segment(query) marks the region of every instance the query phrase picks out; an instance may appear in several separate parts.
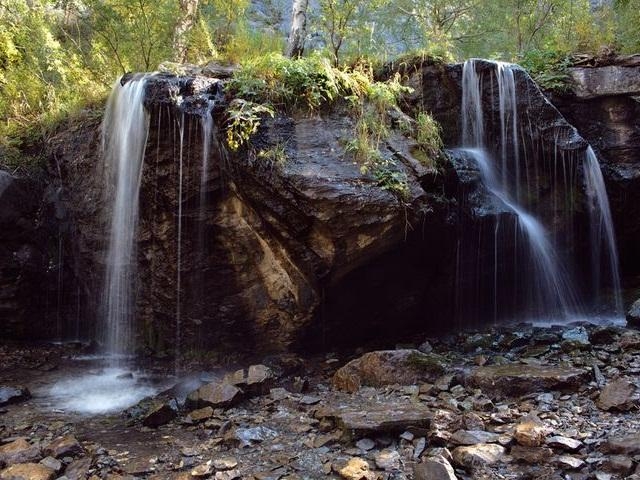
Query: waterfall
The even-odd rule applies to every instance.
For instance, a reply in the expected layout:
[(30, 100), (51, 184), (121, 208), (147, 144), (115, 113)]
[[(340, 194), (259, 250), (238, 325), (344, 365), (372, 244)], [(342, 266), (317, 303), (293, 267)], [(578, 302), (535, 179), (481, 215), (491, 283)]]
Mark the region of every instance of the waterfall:
[(138, 220), (139, 195), (144, 154), (149, 128), (149, 120), (143, 104), (148, 75), (140, 75), (132, 78), (123, 85), (120, 79), (116, 81), (108, 102), (102, 126), (103, 153), (111, 184), (115, 187), (111, 207), (110, 231), (107, 255), (103, 297), (103, 311), (102, 336), (106, 353), (113, 357), (117, 357), (131, 354), (133, 349), (133, 325), (135, 300), (137, 260), (135, 239)]
[[(624, 311), (621, 290), (621, 285), (618, 266), (618, 256), (612, 217), (604, 181), (596, 155), (590, 145), (585, 152), (584, 169), (585, 186), (588, 202), (591, 232), (591, 256), (593, 272), (592, 279), (594, 292), (598, 293), (602, 291), (604, 282), (602, 273), (603, 261), (609, 269), (610, 285), (613, 289), (613, 303), (616, 315), (624, 316)], [(603, 257), (603, 250), (606, 256), (606, 261)]]
[[(493, 231), (492, 254), (493, 264), (490, 272), (485, 273), (493, 277), (493, 296), (492, 305), (494, 320), (515, 313), (537, 319), (568, 318), (577, 312), (577, 296), (553, 243), (548, 240), (549, 235), (541, 222), (520, 204), (520, 129), (515, 86), (514, 67), (504, 63), (495, 63), (493, 74), (497, 83), (500, 132), (496, 155), (500, 157), (495, 159), (488, 147), (484, 125), (485, 121), (482, 100), (483, 78), (477, 73), (477, 61), (469, 60), (463, 66), (462, 103), (462, 138), (463, 148), (458, 151), (473, 159), (479, 170), (482, 184), (514, 218), (515, 223), (512, 235), (501, 222), (501, 217), (497, 216)], [(513, 259), (509, 261), (501, 255), (499, 238), (506, 238), (513, 243)], [(505, 264), (510, 262), (508, 273)], [(459, 276), (466, 273), (458, 271)], [(476, 292), (475, 297), (481, 296)]]

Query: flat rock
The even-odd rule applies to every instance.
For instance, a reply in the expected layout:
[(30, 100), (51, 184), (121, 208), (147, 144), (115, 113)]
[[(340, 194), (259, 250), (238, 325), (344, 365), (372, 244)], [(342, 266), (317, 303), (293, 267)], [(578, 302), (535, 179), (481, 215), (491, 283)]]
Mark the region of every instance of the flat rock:
[(320, 415), (334, 420), (339, 428), (347, 434), (357, 438), (369, 436), (375, 433), (402, 433), (410, 427), (428, 428), (432, 417), (432, 411), (427, 407), (416, 404), (402, 404), (390, 403), (371, 406), (366, 408), (350, 407), (338, 408), (334, 410), (329, 410)]
[(454, 449), (452, 453), (453, 459), (455, 464), (468, 469), (472, 469), (494, 464), (501, 460), (506, 451), (504, 447), (494, 444), (478, 444), (471, 446), (461, 446)]
[(574, 67), (567, 69), (572, 79), (573, 90), (578, 98), (589, 99), (605, 96), (626, 95), (640, 95), (640, 66), (626, 66), (611, 65), (594, 68), (592, 67)]
[(31, 445), (25, 438), (18, 438), (12, 442), (0, 447), (0, 465), (3, 464), (9, 466), (14, 464), (27, 463), (37, 461), (42, 458), (42, 453), (40, 447), (36, 445)]
[(445, 373), (447, 363), (445, 357), (432, 353), (423, 353), (417, 350), (410, 349), (369, 352), (345, 365), (336, 372), (333, 378), (333, 385), (337, 389), (353, 393), (363, 386), (380, 387), (392, 384), (411, 385), (424, 381), (434, 381)]
[(519, 445), (515, 445), (511, 448), (510, 453), (511, 457), (515, 460), (534, 465), (546, 463), (552, 458), (553, 452), (550, 448), (544, 447), (528, 447)]
[(83, 449), (77, 439), (72, 435), (67, 435), (54, 440), (44, 449), (45, 454), (54, 458), (71, 457), (82, 454), (83, 453)]
[(15, 464), (0, 472), (0, 480), (53, 480), (55, 477), (55, 472), (44, 465), (35, 463), (23, 463), (21, 464)]
[(92, 464), (92, 459), (89, 457), (85, 457), (74, 461), (68, 465), (63, 474), (70, 480), (82, 480), (86, 479), (87, 475)]
[(438, 455), (425, 458), (423, 462), (414, 466), (414, 480), (457, 480), (454, 469), (448, 461), (442, 456)]
[(0, 407), (25, 401), (31, 398), (30, 391), (26, 387), (20, 386), (0, 386)]
[(238, 464), (238, 460), (234, 457), (222, 457), (213, 460), (212, 463), (213, 467), (217, 470), (229, 470), (234, 469)]
[(202, 408), (191, 411), (188, 415), (191, 420), (195, 422), (200, 422), (208, 419), (212, 417), (214, 412), (213, 408), (209, 406)]
[(190, 393), (187, 398), (187, 405), (191, 407), (202, 408), (209, 406), (213, 408), (225, 408), (233, 405), (239, 402), (242, 398), (242, 390), (228, 383), (218, 383), (214, 382), (205, 385)]
[(568, 451), (576, 451), (580, 449), (583, 445), (581, 441), (574, 439), (562, 436), (553, 436), (546, 439), (546, 445), (552, 448), (557, 448)]
[(147, 427), (154, 428), (164, 425), (170, 422), (178, 416), (178, 406), (176, 401), (172, 399), (171, 401), (153, 406), (145, 415), (142, 421), (142, 424)]
[(611, 410), (626, 411), (631, 409), (637, 400), (635, 397), (636, 388), (634, 384), (624, 379), (618, 379), (609, 383), (601, 390), (596, 403), (599, 408), (603, 410)]
[(546, 392), (552, 390), (565, 390), (569, 391), (576, 390), (588, 380), (590, 374), (585, 370), (567, 367), (553, 366), (529, 365), (517, 363), (485, 366), (474, 368), (467, 379), (471, 385), (488, 392), (497, 392), (507, 395), (513, 395), (537, 392)]
[(473, 445), (483, 443), (497, 443), (500, 435), (492, 432), (473, 430), (459, 430), (451, 435), (450, 440), (453, 443), (457, 445)]
[(632, 455), (640, 454), (640, 433), (635, 433), (633, 434), (609, 437), (603, 446), (603, 450), (608, 453)]
[(581, 459), (576, 457), (565, 455), (561, 455), (556, 458), (555, 463), (559, 466), (566, 469), (579, 469), (583, 467), (586, 463)]

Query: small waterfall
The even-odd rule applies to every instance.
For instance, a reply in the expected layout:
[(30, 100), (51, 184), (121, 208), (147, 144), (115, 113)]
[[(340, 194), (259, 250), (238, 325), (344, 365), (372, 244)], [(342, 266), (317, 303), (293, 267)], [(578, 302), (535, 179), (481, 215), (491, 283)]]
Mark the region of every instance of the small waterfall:
[(618, 256), (612, 217), (605, 185), (597, 157), (590, 145), (585, 152), (584, 171), (585, 185), (588, 202), (591, 232), (591, 257), (593, 272), (593, 291), (597, 294), (602, 291), (605, 283), (602, 273), (603, 266), (608, 268), (609, 284), (613, 289), (613, 303), (616, 315), (623, 316), (624, 312), (618, 263)]
[(176, 374), (180, 371), (181, 338), (182, 334), (181, 330), (182, 314), (182, 238), (183, 216), (183, 201), (184, 159), (184, 147), (185, 115), (182, 113), (179, 124), (179, 154), (178, 185), (177, 206), (178, 210), (177, 215), (177, 250), (176, 255), (177, 259), (176, 272), (176, 321), (175, 344), (175, 370)]
[[(500, 133), (496, 150), (499, 159), (494, 158), (487, 143), (484, 125), (485, 120), (482, 102), (483, 78), (477, 71), (477, 61), (471, 60), (464, 63), (463, 71), (462, 104), (462, 138), (463, 148), (458, 150), (473, 158), (480, 171), (482, 184), (503, 206), (515, 216), (515, 226), (512, 235), (506, 225), (501, 225), (500, 215), (496, 219), (493, 232), (492, 251), (493, 265), (488, 275), (493, 276), (493, 298), (492, 305), (494, 320), (507, 315), (519, 314), (540, 319), (561, 317), (568, 318), (577, 311), (576, 295), (566, 272), (544, 226), (520, 204), (520, 128), (517, 108), (514, 67), (504, 63), (495, 63), (493, 74), (497, 83)], [(501, 256), (501, 238), (508, 239), (513, 245), (511, 265), (507, 267), (508, 260)], [(477, 302), (481, 296), (476, 285), (473, 296)], [(480, 252), (478, 251), (477, 268), (481, 268)], [(480, 274), (475, 283), (481, 283)], [(465, 275), (460, 270), (457, 275)]]
[(131, 354), (133, 347), (133, 325), (136, 283), (136, 268), (137, 260), (135, 239), (138, 220), (139, 195), (144, 154), (149, 128), (149, 120), (143, 104), (148, 75), (140, 75), (132, 78), (123, 85), (120, 79), (115, 83), (108, 102), (102, 126), (103, 152), (105, 164), (109, 172), (110, 181), (115, 187), (111, 208), (110, 230), (104, 287), (102, 336), (106, 353), (114, 357), (118, 357)]

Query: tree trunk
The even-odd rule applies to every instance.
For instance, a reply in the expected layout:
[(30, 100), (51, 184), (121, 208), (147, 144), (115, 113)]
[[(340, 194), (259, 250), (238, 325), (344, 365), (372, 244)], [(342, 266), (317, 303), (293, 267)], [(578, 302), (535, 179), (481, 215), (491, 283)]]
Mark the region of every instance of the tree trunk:
[(284, 54), (289, 57), (300, 57), (303, 53), (306, 34), (306, 21), (308, 4), (308, 0), (293, 0), (291, 29), (288, 40), (287, 46)]
[(195, 23), (199, 0), (179, 0), (180, 8), (180, 15), (178, 19), (174, 30), (173, 47), (174, 61), (182, 63), (186, 60), (187, 51), (188, 35)]

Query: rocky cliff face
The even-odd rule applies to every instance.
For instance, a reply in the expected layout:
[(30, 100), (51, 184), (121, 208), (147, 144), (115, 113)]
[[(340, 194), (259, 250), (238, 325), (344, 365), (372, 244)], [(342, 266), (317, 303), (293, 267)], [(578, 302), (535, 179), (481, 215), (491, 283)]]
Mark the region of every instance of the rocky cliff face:
[(640, 153), (640, 77), (640, 56), (611, 58), (607, 61), (571, 68), (570, 72), (573, 82), (572, 92), (564, 95), (552, 94), (552, 102), (596, 150), (602, 163), (616, 228), (620, 252), (622, 272), (627, 275), (637, 275), (640, 270), (640, 255), (636, 246), (640, 243)]

